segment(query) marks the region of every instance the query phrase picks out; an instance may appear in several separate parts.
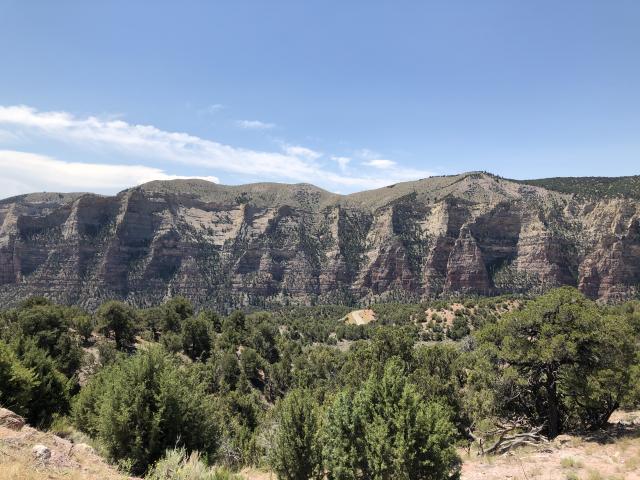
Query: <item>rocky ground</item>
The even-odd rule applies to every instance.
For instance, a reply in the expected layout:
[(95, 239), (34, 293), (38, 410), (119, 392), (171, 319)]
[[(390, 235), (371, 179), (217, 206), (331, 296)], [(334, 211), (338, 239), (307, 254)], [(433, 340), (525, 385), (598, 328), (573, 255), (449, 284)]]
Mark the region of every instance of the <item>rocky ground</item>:
[(107, 480), (124, 480), (128, 478), (117, 471), (113, 466), (109, 465), (86, 443), (75, 443), (50, 433), (43, 432), (24, 424), (24, 420), (8, 410), (0, 408), (0, 479), (23, 480), (65, 479), (76, 480), (102, 479)]
[[(461, 452), (463, 459), (462, 480), (631, 480), (640, 480), (640, 412), (616, 414), (607, 430), (588, 435), (563, 435), (547, 445), (520, 449), (508, 455), (495, 457), (479, 457), (473, 453)], [(124, 480), (130, 478), (120, 473), (103, 459), (87, 444), (62, 438), (51, 433), (46, 433), (25, 425), (23, 420), (8, 410), (0, 409), (0, 480), (60, 480), (64, 479), (79, 480), (97, 479), (114, 480)], [(245, 469), (240, 473), (248, 480), (275, 480), (275, 474), (254, 469)]]

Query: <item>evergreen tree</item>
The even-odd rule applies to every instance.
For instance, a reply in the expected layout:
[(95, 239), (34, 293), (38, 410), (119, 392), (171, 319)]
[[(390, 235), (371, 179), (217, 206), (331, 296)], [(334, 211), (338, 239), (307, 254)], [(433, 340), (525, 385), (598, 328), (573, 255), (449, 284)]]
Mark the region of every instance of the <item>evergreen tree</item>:
[(429, 479), (433, 480), (457, 478), (459, 470), (459, 460), (454, 450), (455, 429), (450, 420), (450, 412), (444, 407), (436, 403), (427, 404), (406, 377), (403, 362), (397, 358), (392, 358), (386, 363), (381, 380), (373, 374), (355, 394), (348, 391), (340, 393), (328, 410), (323, 438), (324, 442), (323, 457), (329, 478), (337, 480), (359, 478), (378, 480), (402, 479), (411, 480)]
[(321, 478), (320, 459), (320, 453), (316, 438), (316, 433), (318, 429), (318, 407), (310, 391), (302, 389), (297, 389), (289, 392), (279, 404), (277, 414), (277, 430), (271, 455), (271, 464), (279, 479), (288, 480), (306, 480), (313, 477)]
[(603, 425), (630, 389), (630, 365), (634, 363), (635, 341), (631, 326), (619, 317), (605, 317), (598, 306), (572, 287), (563, 287), (552, 291), (526, 304), (524, 308), (503, 317), (497, 323), (488, 325), (479, 331), (477, 337), (480, 344), (478, 365), (485, 371), (490, 370), (490, 374), (478, 372), (471, 375), (473, 392), (474, 379), (488, 380), (484, 390), (503, 391), (495, 396), (498, 407), (495, 413), (502, 416), (527, 416), (534, 425), (547, 425), (547, 433), (552, 439), (568, 427), (580, 425), (591, 428)]
[(193, 373), (160, 347), (153, 347), (104, 369), (81, 391), (74, 405), (74, 418), (79, 428), (95, 436), (103, 443), (112, 459), (124, 459), (131, 462), (134, 473), (142, 473), (151, 464), (160, 458), (166, 449), (180, 445), (191, 451), (198, 450), (207, 455), (214, 455), (217, 445), (218, 431), (215, 420), (216, 415), (212, 408), (213, 404), (204, 392), (204, 387)]
[(38, 383), (37, 378), (34, 372), (22, 364), (16, 354), (7, 344), (0, 340), (0, 405), (11, 410), (20, 415), (25, 416), (29, 414), (28, 406), (31, 400), (33, 392)]
[(32, 426), (47, 427), (51, 422), (55, 414), (67, 414), (70, 406), (71, 388), (75, 382), (69, 379), (58, 370), (56, 362), (42, 349), (38, 348), (32, 340), (28, 339), (21, 343), (19, 354), (23, 365), (35, 375), (36, 382), (31, 391), (30, 399), (27, 404), (27, 411), (26, 419)]
[(136, 314), (134, 310), (125, 303), (118, 301), (110, 301), (105, 303), (98, 309), (97, 313), (99, 328), (102, 333), (107, 336), (113, 335), (118, 350), (124, 350), (133, 342), (135, 330), (136, 318)]
[(193, 315), (194, 313), (193, 305), (185, 298), (181, 296), (175, 296), (162, 305), (163, 315), (161, 325), (163, 331), (179, 333), (181, 329), (182, 322)]
[(44, 350), (55, 362), (58, 369), (70, 377), (76, 372), (80, 365), (82, 353), (77, 341), (72, 337), (69, 330), (70, 322), (66, 317), (63, 308), (51, 304), (45, 300), (35, 297), (23, 303), (17, 314), (17, 322), (20, 338), (13, 338), (12, 341), (20, 341), (24, 338), (32, 340), (37, 348)]
[(187, 318), (182, 324), (182, 346), (185, 354), (193, 360), (206, 360), (210, 354), (211, 346), (210, 329), (212, 326), (203, 316)]

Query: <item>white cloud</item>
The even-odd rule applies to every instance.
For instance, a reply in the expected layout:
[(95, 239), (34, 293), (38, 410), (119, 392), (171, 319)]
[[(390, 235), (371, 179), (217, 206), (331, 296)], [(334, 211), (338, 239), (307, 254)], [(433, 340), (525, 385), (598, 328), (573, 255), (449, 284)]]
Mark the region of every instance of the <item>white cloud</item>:
[(185, 178), (199, 178), (218, 183), (218, 179), (214, 176), (196, 177), (185, 177), (167, 174), (162, 170), (157, 168), (137, 165), (122, 165), (70, 162), (60, 161), (47, 156), (23, 152), (4, 150), (0, 150), (0, 168), (3, 173), (3, 180), (0, 186), (0, 198), (38, 191), (54, 191), (58, 192), (83, 191), (112, 194), (129, 187), (155, 180), (169, 180)]
[(380, 169), (389, 169), (396, 166), (397, 165), (395, 161), (390, 160), (386, 159), (373, 159), (362, 163), (364, 164), (363, 165), (371, 166)]
[(263, 122), (258, 120), (238, 120), (236, 123), (237, 126), (244, 129), (250, 129), (263, 130), (275, 128), (275, 124)]
[(322, 157), (323, 154), (321, 153), (305, 147), (293, 145), (286, 145), (282, 148), (286, 154), (291, 156), (304, 158), (312, 161)]
[[(427, 171), (402, 168), (394, 163), (383, 170), (374, 165), (373, 172), (367, 172), (365, 168), (359, 168), (357, 172), (336, 171), (332, 161), (328, 168), (323, 161), (324, 154), (299, 145), (282, 145), (282, 152), (270, 152), (234, 147), (186, 133), (166, 131), (153, 126), (132, 124), (120, 119), (106, 119), (93, 116), (81, 118), (66, 112), (42, 112), (27, 106), (0, 106), (0, 125), (27, 146), (43, 138), (63, 143), (81, 152), (91, 150), (135, 158), (137, 163), (169, 163), (212, 170), (217, 174), (224, 172), (250, 181), (265, 180), (292, 182), (309, 182), (333, 190), (344, 187), (352, 191), (383, 186), (391, 183), (425, 177), (433, 174)], [(82, 190), (96, 190), (103, 182), (94, 184), (84, 183)], [(136, 178), (124, 177), (118, 186), (125, 182), (136, 183)], [(57, 184), (50, 178), (46, 189), (52, 191)], [(379, 160), (381, 156), (368, 151), (371, 157), (366, 160)], [(3, 172), (18, 170), (17, 165), (8, 165)], [(163, 170), (147, 166), (152, 172), (165, 174)]]
[(335, 161), (339, 166), (340, 170), (343, 172), (345, 172), (351, 160), (351, 158), (350, 157), (340, 156), (333, 156), (332, 155), (331, 160)]

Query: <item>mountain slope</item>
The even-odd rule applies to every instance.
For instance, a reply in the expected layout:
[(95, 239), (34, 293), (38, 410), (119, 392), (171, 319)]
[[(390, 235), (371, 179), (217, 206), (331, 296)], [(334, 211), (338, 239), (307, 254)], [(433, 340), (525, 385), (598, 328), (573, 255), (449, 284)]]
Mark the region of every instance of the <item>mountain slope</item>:
[(640, 200), (626, 196), (591, 198), (475, 172), (466, 174), (430, 178), (344, 196), (333, 194), (308, 184), (261, 184), (225, 186), (198, 180), (152, 182), (109, 197), (87, 194), (33, 194), (0, 201), (0, 301), (11, 305), (31, 294), (46, 295), (59, 301), (77, 303), (93, 308), (107, 298), (122, 298), (139, 305), (153, 304), (172, 294), (183, 294), (198, 304), (208, 304), (223, 308), (270, 302), (350, 301), (389, 296), (398, 297), (467, 293), (536, 292), (558, 284), (576, 285), (590, 297), (612, 300), (637, 295), (640, 278)]

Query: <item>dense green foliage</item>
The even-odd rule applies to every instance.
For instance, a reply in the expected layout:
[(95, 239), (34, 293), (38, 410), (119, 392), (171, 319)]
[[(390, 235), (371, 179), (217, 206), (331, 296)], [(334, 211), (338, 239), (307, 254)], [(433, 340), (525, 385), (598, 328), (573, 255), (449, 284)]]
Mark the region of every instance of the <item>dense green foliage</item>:
[(76, 312), (71, 309), (50, 304), (46, 299), (34, 298), (25, 302), (17, 309), (5, 311), (0, 316), (0, 376), (4, 377), (0, 384), (0, 402), (24, 415), (30, 424), (38, 426), (49, 426), (55, 414), (66, 414), (70, 406), (70, 397), (77, 389), (77, 373), (81, 364), (82, 352), (77, 337), (70, 331), (71, 321)]
[(37, 384), (35, 372), (28, 368), (22, 363), (13, 350), (9, 348), (10, 347), (0, 340), (0, 405), (12, 410), (20, 415), (28, 416), (29, 412), (28, 406), (32, 397), (32, 392)]
[(329, 478), (339, 480), (357, 478), (365, 478), (375, 480), (398, 479), (446, 479), (457, 477), (459, 461), (454, 449), (455, 432), (448, 409), (437, 403), (427, 403), (405, 376), (405, 365), (397, 356), (386, 363), (382, 379), (372, 374), (357, 392), (347, 390), (340, 392), (327, 411), (326, 426), (323, 438), (323, 453)]
[(192, 371), (183, 367), (170, 355), (159, 347), (152, 347), (101, 371), (76, 398), (73, 415), (78, 426), (102, 442), (112, 458), (129, 460), (134, 472), (142, 472), (152, 463), (159, 459), (167, 448), (182, 445), (190, 451), (197, 450), (210, 454), (215, 452), (218, 431), (211, 402), (207, 401), (203, 385)]
[(274, 470), (279, 478), (289, 480), (309, 479), (317, 476), (322, 477), (319, 468), (321, 460), (317, 438), (317, 433), (319, 429), (318, 407), (310, 391), (297, 389), (290, 392), (279, 404), (277, 418), (278, 426), (274, 441), (271, 462)]
[(350, 309), (342, 306), (285, 307), (268, 312), (237, 311), (224, 316), (207, 310), (196, 312), (186, 299), (177, 297), (149, 309), (137, 309), (120, 302), (107, 302), (93, 315), (36, 298), (0, 314), (0, 404), (26, 416), (30, 423), (45, 427), (57, 416), (69, 416), (77, 428), (88, 434), (109, 457), (134, 473), (150, 472), (151, 478), (165, 478), (169, 469), (199, 478), (228, 478), (226, 471), (205, 466), (216, 464), (232, 470), (251, 465), (269, 467), (282, 479), (330, 478), (335, 479), (456, 478), (460, 466), (453, 447), (493, 430), (500, 421), (518, 420), (524, 428), (543, 427), (548, 437), (572, 429), (592, 429), (602, 426), (616, 408), (636, 408), (640, 400), (640, 302), (601, 307), (571, 288), (561, 288), (534, 299), (506, 297), (372, 305), (377, 320), (367, 325), (348, 325), (343, 319)]
[(566, 193), (572, 193), (583, 197), (592, 198), (614, 197), (621, 196), (636, 198), (640, 198), (640, 176), (615, 177), (560, 177), (522, 181), (520, 182)]
[(477, 335), (480, 346), (476, 353), (479, 360), (475, 367), (485, 371), (476, 377), (487, 383), (481, 387), (495, 394), (494, 405), (500, 415), (525, 415), (534, 424), (545, 425), (549, 436), (554, 437), (568, 428), (579, 426), (590, 428), (601, 427), (621, 404), (631, 388), (630, 366), (636, 361), (637, 340), (628, 321), (623, 317), (604, 314), (596, 304), (586, 299), (574, 289), (565, 286), (528, 303), (523, 310), (507, 315), (495, 323), (485, 326)]
[(135, 331), (136, 317), (135, 311), (130, 307), (122, 302), (115, 301), (111, 301), (104, 304), (98, 309), (97, 316), (99, 320), (99, 329), (106, 337), (113, 336), (117, 349), (122, 350), (128, 347), (133, 340)]

